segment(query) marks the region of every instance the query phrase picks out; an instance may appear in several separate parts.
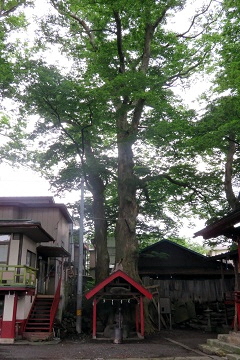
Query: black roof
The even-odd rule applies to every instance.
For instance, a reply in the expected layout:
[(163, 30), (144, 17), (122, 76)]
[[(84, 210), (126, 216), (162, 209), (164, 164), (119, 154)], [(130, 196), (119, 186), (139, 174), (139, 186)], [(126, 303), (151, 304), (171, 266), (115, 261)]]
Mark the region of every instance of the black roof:
[(218, 220), (207, 226), (194, 234), (194, 237), (201, 236), (205, 239), (214, 238), (222, 235), (232, 239), (234, 240), (236, 237), (240, 236), (240, 226), (234, 226), (240, 223), (240, 209), (237, 209)]
[(221, 266), (220, 262), (210, 257), (205, 256), (183, 246), (171, 241), (167, 240), (162, 240), (158, 242), (145, 248), (140, 252), (139, 257), (139, 272), (143, 274), (144, 273), (170, 273), (177, 272), (175, 273), (189, 274), (193, 273), (198, 274), (210, 273), (219, 272)]

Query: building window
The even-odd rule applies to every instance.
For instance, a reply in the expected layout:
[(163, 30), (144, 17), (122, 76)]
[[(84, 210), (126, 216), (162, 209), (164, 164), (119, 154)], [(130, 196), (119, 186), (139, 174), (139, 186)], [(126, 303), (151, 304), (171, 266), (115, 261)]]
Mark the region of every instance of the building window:
[(28, 250), (27, 249), (26, 261), (26, 265), (34, 268), (36, 267), (36, 254)]
[(10, 234), (0, 234), (0, 263), (7, 263), (8, 259), (9, 246), (10, 242), (11, 236)]

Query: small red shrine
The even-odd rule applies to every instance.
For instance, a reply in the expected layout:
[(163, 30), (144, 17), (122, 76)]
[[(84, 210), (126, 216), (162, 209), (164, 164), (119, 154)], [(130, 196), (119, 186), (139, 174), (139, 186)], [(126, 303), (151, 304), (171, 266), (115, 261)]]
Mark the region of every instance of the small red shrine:
[(152, 300), (152, 294), (145, 288), (134, 280), (121, 270), (117, 270), (91, 290), (85, 294), (86, 298), (89, 299), (93, 298), (93, 316), (92, 335), (93, 339), (97, 339), (97, 306), (100, 302), (104, 304), (112, 305), (116, 309), (122, 310), (123, 323), (124, 321), (124, 310), (134, 306), (135, 310), (135, 327), (137, 335), (141, 338), (144, 338), (144, 313), (143, 298), (145, 297)]

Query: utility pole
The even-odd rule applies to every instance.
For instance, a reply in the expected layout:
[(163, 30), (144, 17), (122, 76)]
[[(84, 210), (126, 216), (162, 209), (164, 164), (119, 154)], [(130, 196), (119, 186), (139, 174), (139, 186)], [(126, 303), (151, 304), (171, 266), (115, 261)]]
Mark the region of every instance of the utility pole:
[(83, 287), (83, 259), (84, 261), (83, 252), (83, 245), (84, 223), (84, 177), (82, 174), (81, 181), (81, 185), (80, 190), (81, 194), (80, 203), (80, 211), (79, 232), (79, 257), (78, 266), (77, 287), (77, 300), (76, 319), (76, 330), (79, 335), (82, 331), (82, 309)]

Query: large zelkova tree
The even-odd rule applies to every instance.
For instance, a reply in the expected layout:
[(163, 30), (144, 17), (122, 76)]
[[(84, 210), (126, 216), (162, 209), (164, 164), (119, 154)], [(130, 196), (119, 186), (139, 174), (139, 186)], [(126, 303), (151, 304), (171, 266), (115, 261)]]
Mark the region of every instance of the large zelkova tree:
[[(82, 175), (84, 176), (86, 188), (92, 195), (91, 207), (86, 197), (85, 201), (86, 216), (90, 223), (89, 227), (94, 226), (92, 243), (96, 246), (97, 258), (102, 260), (97, 262), (96, 271), (96, 278), (98, 282), (109, 275), (109, 258), (107, 248), (107, 232), (108, 228), (107, 217), (114, 217), (107, 214), (105, 201), (107, 185), (115, 181), (117, 169), (116, 164), (116, 156), (113, 152), (114, 133), (106, 106), (97, 106), (96, 101), (90, 91), (84, 87), (82, 82), (71, 76), (62, 76), (55, 67), (46, 65), (39, 62), (31, 62), (31, 72), (25, 74), (27, 97), (25, 93), (20, 98), (24, 103), (24, 113), (38, 114), (41, 118), (36, 124), (36, 130), (31, 133), (31, 140), (39, 139), (38, 150), (33, 152), (32, 161), (32, 166), (50, 180), (57, 192), (78, 190), (78, 197), (75, 202), (80, 198), (79, 188)], [(115, 217), (115, 208), (111, 210)]]
[[(0, 0), (0, 92), (1, 100), (4, 95), (4, 91), (13, 80), (14, 78), (14, 69), (13, 65), (17, 58), (20, 50), (18, 47), (17, 34), (21, 29), (26, 28), (27, 24), (26, 18), (24, 14), (24, 8), (30, 6), (34, 1), (22, 0)], [(15, 41), (11, 40), (10, 41), (10, 37), (15, 35)]]
[(27, 21), (24, 12), (25, 8), (31, 5), (33, 1), (21, 0), (1, 0), (0, 3), (0, 160), (11, 164), (16, 161), (17, 155), (19, 159), (23, 159), (23, 143), (24, 137), (25, 121), (16, 118), (16, 114), (14, 110), (14, 103), (5, 103), (4, 100), (8, 92), (9, 84), (14, 82), (16, 63), (20, 61), (20, 53), (22, 50), (20, 46), (18, 46), (18, 37), (21, 30), (25, 29), (27, 25)]
[(223, 96), (212, 101), (207, 107), (203, 117), (196, 126), (196, 134), (194, 146), (198, 151), (205, 163), (206, 168), (214, 177), (216, 182), (221, 190), (219, 197), (216, 202), (216, 209), (215, 213), (209, 213), (209, 217), (215, 218), (217, 216), (222, 216), (230, 210), (234, 210), (240, 206), (239, 199), (239, 163), (238, 152), (240, 141), (239, 133), (240, 129), (240, 116), (239, 97), (235, 95), (231, 96)]
[[(239, 196), (240, 192), (239, 173), (239, 157), (238, 153), (240, 145), (240, 107), (239, 103), (240, 99), (240, 60), (238, 54), (240, 48), (238, 35), (240, 30), (239, 19), (240, 21), (240, 5), (238, 1), (231, 1), (225, 0), (223, 3), (223, 7), (225, 11), (225, 16), (222, 37), (222, 45), (220, 51), (220, 71), (218, 71), (217, 82), (218, 85), (217, 90), (222, 96), (220, 106), (225, 112), (226, 126), (226, 131), (224, 138), (228, 143), (225, 170), (225, 187), (226, 197), (230, 207), (234, 210), (240, 207)], [(223, 96), (226, 91), (230, 95), (227, 97)]]
[[(217, 182), (222, 190), (216, 206), (219, 211), (218, 215), (222, 216), (231, 210), (235, 210), (240, 207), (239, 186), (239, 163), (240, 127), (240, 61), (238, 56), (240, 48), (238, 39), (240, 28), (239, 23), (240, 17), (239, 12), (240, 6), (238, 1), (231, 1), (225, 0), (223, 4), (222, 27), (218, 37), (219, 44), (216, 48), (216, 53), (215, 72), (216, 76), (213, 84), (212, 93), (204, 114), (196, 125), (196, 132), (197, 136), (194, 142), (194, 148), (203, 156), (206, 166), (213, 171)], [(213, 214), (208, 214), (214, 218)]]
[[(107, 252), (106, 245), (108, 214), (115, 216), (116, 262), (121, 261), (124, 269), (131, 276), (137, 279), (138, 241), (136, 231), (138, 215), (149, 216), (146, 221), (169, 218), (167, 211), (183, 214), (186, 202), (193, 205), (196, 210), (207, 196), (210, 175), (200, 176), (196, 161), (185, 145), (185, 140), (192, 136), (194, 127), (194, 114), (183, 107), (171, 90), (171, 86), (185, 79), (204, 66), (211, 56), (211, 34), (217, 15), (211, 11), (211, 5), (217, 6), (217, 2), (209, 1), (193, 15), (183, 32), (167, 26), (174, 15), (187, 5), (188, 1), (121, 1), (117, 2), (59, 1), (51, 0), (55, 13), (43, 20), (41, 37), (37, 41), (46, 47), (50, 44), (65, 54), (72, 68), (62, 70), (41, 61), (31, 61), (23, 72), (22, 93), (16, 95), (24, 105), (24, 115), (37, 112), (41, 117), (37, 124), (37, 135), (45, 136), (36, 158), (43, 170), (56, 169), (58, 164), (59, 175), (52, 178), (55, 185), (78, 186), (81, 173), (85, 176), (87, 186), (93, 197), (95, 233), (98, 219), (99, 233), (94, 235), (97, 246), (102, 247), (98, 257), (99, 275), (107, 272)], [(114, 205), (114, 212), (109, 211), (105, 205), (109, 202)], [(117, 202), (113, 195), (113, 188), (117, 189)], [(21, 70), (17, 77), (22, 78)], [(198, 189), (204, 180), (205, 185)]]

